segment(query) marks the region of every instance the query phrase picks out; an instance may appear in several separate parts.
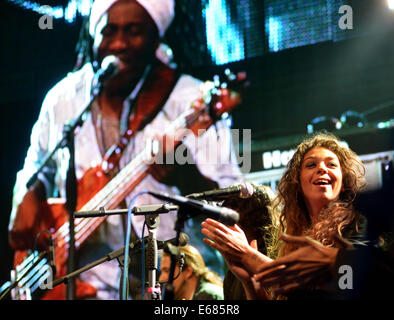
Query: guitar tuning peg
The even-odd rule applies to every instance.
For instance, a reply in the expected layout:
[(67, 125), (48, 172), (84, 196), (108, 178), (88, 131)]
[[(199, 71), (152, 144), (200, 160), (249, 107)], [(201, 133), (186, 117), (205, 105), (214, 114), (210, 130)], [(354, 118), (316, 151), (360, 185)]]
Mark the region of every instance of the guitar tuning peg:
[(236, 79), (238, 77), (228, 68), (226, 68), (224, 72), (224, 75), (225, 73), (227, 79), (229, 80), (227, 81), (232, 81)]
[(246, 80), (247, 76), (246, 72), (239, 72), (237, 75), (238, 80), (241, 81)]
[(220, 85), (220, 79), (219, 75), (214, 75), (213, 79), (214, 85), (215, 87), (219, 87)]

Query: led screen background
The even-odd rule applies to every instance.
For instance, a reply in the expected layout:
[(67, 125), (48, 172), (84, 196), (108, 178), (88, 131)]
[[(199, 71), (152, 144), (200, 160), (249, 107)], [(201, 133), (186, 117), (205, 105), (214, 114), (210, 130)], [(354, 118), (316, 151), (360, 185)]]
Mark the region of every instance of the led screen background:
[[(252, 148), (257, 152), (271, 150), (294, 137), (306, 134), (308, 126), (312, 120), (322, 116), (338, 119), (348, 111), (353, 111), (364, 116), (366, 126), (362, 130), (356, 131), (348, 137), (355, 151), (364, 154), (393, 149), (392, 130), (373, 130), (373, 124), (390, 121), (393, 117), (394, 95), (394, 12), (389, 9), (385, 0), (178, 0), (176, 8), (178, 15), (166, 38), (173, 50), (176, 62), (186, 71), (204, 80), (222, 73), (226, 68), (247, 73), (250, 85), (244, 93), (242, 105), (232, 113), (233, 128), (247, 128), (252, 130)], [(8, 262), (1, 265), (0, 281), (8, 280), (12, 254), (7, 245), (7, 227), (11, 205), (12, 188), (16, 173), (23, 164), (23, 159), (28, 146), (31, 128), (38, 114), (45, 93), (68, 72), (74, 67), (76, 58), (74, 49), (79, 35), (79, 30), (87, 14), (90, 0), (58, 1), (35, 1), (7, 0), (0, 3), (1, 42), (0, 59), (0, 107), (4, 112), (0, 120), (1, 152), (0, 164), (2, 177), (1, 190), (2, 213), (0, 225), (1, 258)], [(353, 8), (353, 29), (343, 30), (337, 25), (341, 15), (338, 11), (343, 4)], [(41, 30), (37, 23), (44, 14), (53, 15), (53, 30)], [(339, 136), (346, 127), (336, 132)]]

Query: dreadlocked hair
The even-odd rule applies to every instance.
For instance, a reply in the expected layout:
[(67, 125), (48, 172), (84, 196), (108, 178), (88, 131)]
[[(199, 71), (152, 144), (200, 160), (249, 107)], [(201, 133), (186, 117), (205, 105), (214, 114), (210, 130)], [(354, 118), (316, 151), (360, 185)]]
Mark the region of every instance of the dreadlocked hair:
[(75, 48), (76, 56), (76, 62), (73, 71), (76, 71), (80, 69), (87, 63), (92, 63), (92, 65), (94, 61), (93, 48), (93, 40), (89, 33), (89, 18), (85, 17), (82, 24), (80, 31), (78, 40)]

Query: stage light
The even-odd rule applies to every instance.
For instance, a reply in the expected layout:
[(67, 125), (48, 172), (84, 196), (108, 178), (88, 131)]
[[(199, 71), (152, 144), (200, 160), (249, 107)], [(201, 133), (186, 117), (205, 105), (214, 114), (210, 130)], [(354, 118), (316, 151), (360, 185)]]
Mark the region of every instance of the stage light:
[(387, 4), (389, 9), (394, 11), (394, 0), (387, 0)]

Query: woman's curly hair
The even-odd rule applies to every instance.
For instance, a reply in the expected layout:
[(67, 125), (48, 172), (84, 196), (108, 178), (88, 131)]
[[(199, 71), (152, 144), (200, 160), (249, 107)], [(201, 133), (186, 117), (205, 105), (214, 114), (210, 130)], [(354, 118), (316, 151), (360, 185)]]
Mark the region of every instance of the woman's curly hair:
[[(357, 222), (360, 215), (353, 210), (352, 202), (355, 198), (357, 193), (365, 184), (365, 168), (361, 161), (355, 153), (347, 147), (341, 144), (340, 140), (334, 135), (327, 133), (318, 133), (306, 139), (298, 146), (283, 175), (277, 187), (277, 201), (274, 205), (281, 208), (279, 232), (285, 232), (291, 235), (306, 235), (318, 241), (327, 246), (333, 246), (332, 234), (335, 232), (341, 236), (348, 229), (357, 230)], [(330, 204), (322, 210), (316, 223), (312, 225), (302, 194), (300, 182), (300, 175), (301, 165), (304, 157), (311, 149), (319, 147), (326, 148), (336, 154), (339, 160), (343, 178), (342, 179), (343, 187), (338, 199)], [(296, 249), (293, 245), (287, 244), (283, 244), (278, 255), (282, 256)]]

